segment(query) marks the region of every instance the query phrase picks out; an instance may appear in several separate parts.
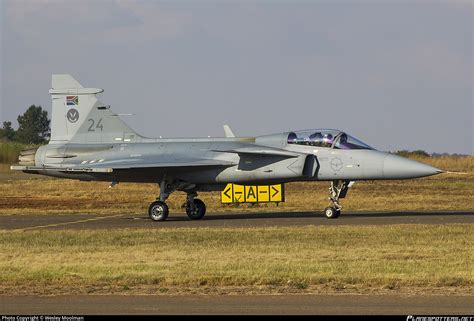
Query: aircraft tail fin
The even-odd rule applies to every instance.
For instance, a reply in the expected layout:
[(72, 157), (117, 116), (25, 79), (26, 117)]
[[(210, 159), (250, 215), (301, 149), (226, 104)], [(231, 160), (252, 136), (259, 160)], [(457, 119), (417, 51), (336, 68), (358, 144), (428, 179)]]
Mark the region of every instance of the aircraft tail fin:
[(106, 106), (97, 99), (96, 95), (103, 92), (103, 89), (95, 88), (85, 88), (69, 74), (56, 74), (52, 76), (52, 89), (49, 90), (52, 100), (51, 143), (65, 143), (70, 141), (80, 143), (101, 143), (127, 141), (135, 140), (140, 136), (132, 130), (115, 114)]

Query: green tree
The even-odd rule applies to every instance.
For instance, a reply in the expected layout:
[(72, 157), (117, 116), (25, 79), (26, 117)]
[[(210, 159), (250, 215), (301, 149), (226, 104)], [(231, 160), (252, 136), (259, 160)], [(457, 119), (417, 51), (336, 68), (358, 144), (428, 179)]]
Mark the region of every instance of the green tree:
[(28, 109), (23, 115), (18, 116), (17, 120), (19, 125), (18, 129), (15, 136), (15, 140), (22, 143), (31, 144), (40, 144), (46, 142), (50, 135), (50, 122), (47, 111), (43, 110), (41, 106), (32, 105)]
[(0, 131), (0, 138), (1, 138), (8, 140), (13, 140), (15, 135), (15, 131), (12, 127), (12, 123), (9, 121), (4, 121), (3, 123), (3, 127)]

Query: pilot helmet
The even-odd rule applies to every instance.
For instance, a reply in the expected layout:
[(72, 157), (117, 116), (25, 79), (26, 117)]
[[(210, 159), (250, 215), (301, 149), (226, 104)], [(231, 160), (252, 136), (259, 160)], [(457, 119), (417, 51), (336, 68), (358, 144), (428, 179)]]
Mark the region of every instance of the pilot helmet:
[(333, 138), (332, 134), (328, 133), (329, 134), (325, 134), (323, 138), (323, 141), (325, 144), (332, 145), (333, 141)]
[(317, 132), (312, 134), (309, 137), (309, 139), (312, 141), (321, 141), (323, 137), (321, 133), (319, 132)]
[(346, 143), (347, 141), (347, 136), (346, 134), (342, 134), (340, 137), (340, 143)]

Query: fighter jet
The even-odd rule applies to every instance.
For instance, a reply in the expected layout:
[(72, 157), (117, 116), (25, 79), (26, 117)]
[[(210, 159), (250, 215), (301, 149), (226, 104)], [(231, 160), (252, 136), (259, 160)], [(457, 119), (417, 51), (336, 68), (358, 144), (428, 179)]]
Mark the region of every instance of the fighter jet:
[(218, 191), (223, 189), (227, 183), (250, 184), (276, 184), (299, 181), (330, 181), (329, 198), (332, 204), (324, 210), (324, 215), (331, 219), (339, 217), (342, 207), (340, 202), (354, 182), (364, 180), (384, 180), (417, 178), (441, 173), (442, 170), (392, 154), (376, 150), (345, 132), (332, 129), (317, 129), (285, 132), (255, 137), (235, 137), (229, 126), (224, 126), (226, 137), (218, 138), (147, 138), (138, 134), (125, 124), (120, 117), (96, 97), (104, 90), (97, 88), (85, 88), (68, 74), (54, 74), (52, 78), (52, 87), (49, 91), (52, 98), (51, 138), (48, 145), (22, 151), (19, 157), (19, 164), (10, 168), (28, 173), (86, 181), (109, 181), (113, 185), (120, 182), (158, 183), (160, 188), (159, 197), (148, 206), (148, 216), (155, 221), (167, 220), (169, 210), (166, 201), (171, 193), (181, 190), (187, 194), (185, 206), (188, 217), (194, 220), (204, 218), (206, 207), (203, 201), (197, 198), (197, 193), (203, 191)]

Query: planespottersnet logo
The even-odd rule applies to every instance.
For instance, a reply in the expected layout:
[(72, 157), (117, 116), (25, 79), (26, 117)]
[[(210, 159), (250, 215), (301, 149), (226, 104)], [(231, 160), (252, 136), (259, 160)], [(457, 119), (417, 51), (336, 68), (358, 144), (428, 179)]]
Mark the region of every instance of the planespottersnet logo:
[(45, 315), (30, 315), (28, 316), (2, 316), (1, 321), (84, 321), (84, 316), (70, 316), (72, 315), (67, 316)]
[(474, 317), (472, 316), (414, 316), (411, 315), (407, 316), (406, 321), (474, 321)]

